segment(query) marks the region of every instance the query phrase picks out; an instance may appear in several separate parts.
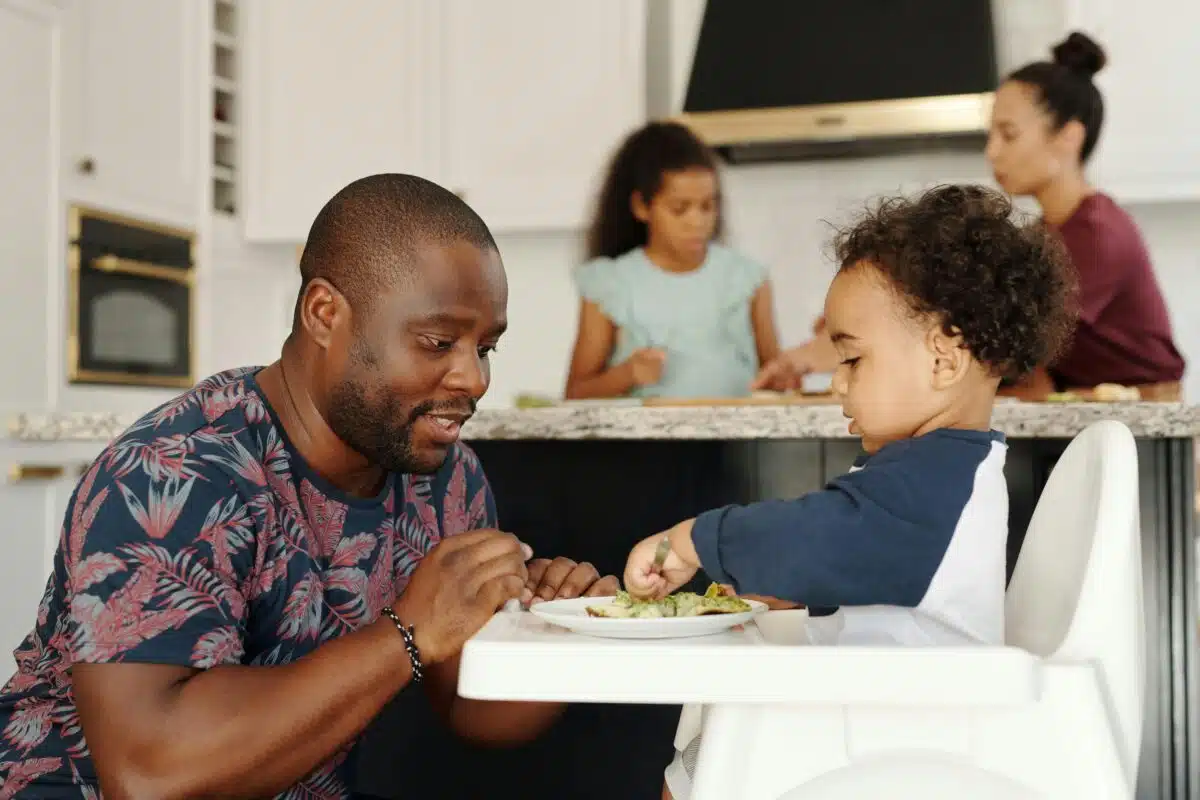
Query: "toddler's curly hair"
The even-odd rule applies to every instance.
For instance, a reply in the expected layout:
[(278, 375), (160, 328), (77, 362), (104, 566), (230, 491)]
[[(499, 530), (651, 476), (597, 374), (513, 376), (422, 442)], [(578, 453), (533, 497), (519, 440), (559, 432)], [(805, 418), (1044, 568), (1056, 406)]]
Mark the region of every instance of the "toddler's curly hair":
[(1077, 321), (1077, 279), (1062, 242), (1039, 221), (1017, 222), (1008, 196), (979, 185), (943, 185), (912, 198), (898, 197), (886, 198), (868, 210), (855, 224), (837, 233), (832, 244), (841, 271), (866, 263), (881, 271), (918, 317), (938, 319), (947, 335), (961, 335), (966, 348), (1001, 379), (1017, 379), (1039, 365), (1051, 364), (1066, 350)]

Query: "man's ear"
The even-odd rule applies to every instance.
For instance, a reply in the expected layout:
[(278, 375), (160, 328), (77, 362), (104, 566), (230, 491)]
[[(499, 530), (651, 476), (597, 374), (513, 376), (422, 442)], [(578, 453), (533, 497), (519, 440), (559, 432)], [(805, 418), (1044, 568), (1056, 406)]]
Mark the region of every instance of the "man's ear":
[(322, 278), (314, 278), (305, 286), (300, 304), (300, 320), (303, 327), (313, 341), (323, 349), (328, 347), (333, 337), (334, 330), (341, 324), (348, 321), (350, 308), (343, 295), (329, 282)]
[(947, 333), (940, 324), (929, 331), (926, 343), (933, 360), (933, 367), (931, 377), (933, 389), (946, 389), (962, 380), (970, 370), (971, 356), (963, 342), (961, 334), (956, 328)]

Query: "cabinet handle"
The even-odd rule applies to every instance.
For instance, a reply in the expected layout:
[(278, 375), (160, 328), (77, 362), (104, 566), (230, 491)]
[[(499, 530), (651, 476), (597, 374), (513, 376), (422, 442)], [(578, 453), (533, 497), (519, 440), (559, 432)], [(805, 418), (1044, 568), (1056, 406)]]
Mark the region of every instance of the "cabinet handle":
[(186, 270), (174, 269), (136, 260), (122, 258), (112, 254), (107, 254), (92, 260), (91, 264), (93, 268), (110, 273), (118, 273), (170, 281), (187, 285), (192, 284), (192, 274), (190, 269)]
[(65, 473), (65, 468), (60, 465), (18, 463), (10, 466), (9, 471), (9, 480), (14, 483), (35, 480), (52, 480), (62, 477)]
[(82, 174), (89, 175), (95, 173), (95, 160), (89, 157), (85, 157), (80, 160), (77, 165), (78, 171)]

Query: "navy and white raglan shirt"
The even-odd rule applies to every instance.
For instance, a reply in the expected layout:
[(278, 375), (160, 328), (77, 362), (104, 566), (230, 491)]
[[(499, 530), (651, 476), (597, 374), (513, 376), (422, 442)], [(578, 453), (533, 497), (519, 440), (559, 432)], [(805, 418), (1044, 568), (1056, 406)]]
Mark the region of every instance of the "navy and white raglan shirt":
[(769, 595), (815, 608), (900, 607), (919, 612), (912, 618), (947, 629), (976, 642), (1002, 642), (1008, 512), (1008, 495), (1003, 469), (1007, 447), (1001, 432), (941, 429), (917, 437), (890, 443), (874, 454), (860, 459), (850, 472), (831, 481), (824, 489), (797, 498), (726, 507), (701, 514), (694, 522), (693, 541), (704, 570), (715, 581), (732, 584), (739, 593)]
[[(940, 429), (915, 438), (889, 443), (820, 490), (792, 500), (776, 500), (712, 510), (697, 517), (691, 535), (704, 571), (715, 581), (732, 584), (738, 593), (767, 595), (804, 604), (814, 616), (807, 621), (805, 639), (813, 645), (862, 644), (921, 646), (975, 643), (1003, 643), (1008, 497), (1003, 468), (1008, 447), (1001, 432)], [(704, 724), (705, 707), (689, 703), (683, 709), (675, 741), (677, 752), (664, 777), (673, 798), (687, 800)], [(818, 618), (817, 612), (835, 612)]]

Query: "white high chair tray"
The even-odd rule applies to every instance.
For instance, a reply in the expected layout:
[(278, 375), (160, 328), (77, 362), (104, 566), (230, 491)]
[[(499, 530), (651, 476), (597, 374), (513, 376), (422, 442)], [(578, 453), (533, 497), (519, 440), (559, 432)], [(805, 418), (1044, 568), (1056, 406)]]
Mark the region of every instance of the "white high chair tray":
[(463, 647), (458, 692), (469, 699), (494, 700), (669, 704), (680, 703), (745, 703), (788, 702), (829, 705), (870, 703), (907, 706), (1008, 705), (1030, 702), (1039, 695), (1040, 661), (1025, 651), (1013, 647), (957, 646), (917, 647), (861, 645), (815, 646), (802, 643), (803, 611), (767, 611), (751, 623), (708, 636), (665, 639), (621, 640), (582, 635), (548, 623), (529, 612), (500, 612)]

